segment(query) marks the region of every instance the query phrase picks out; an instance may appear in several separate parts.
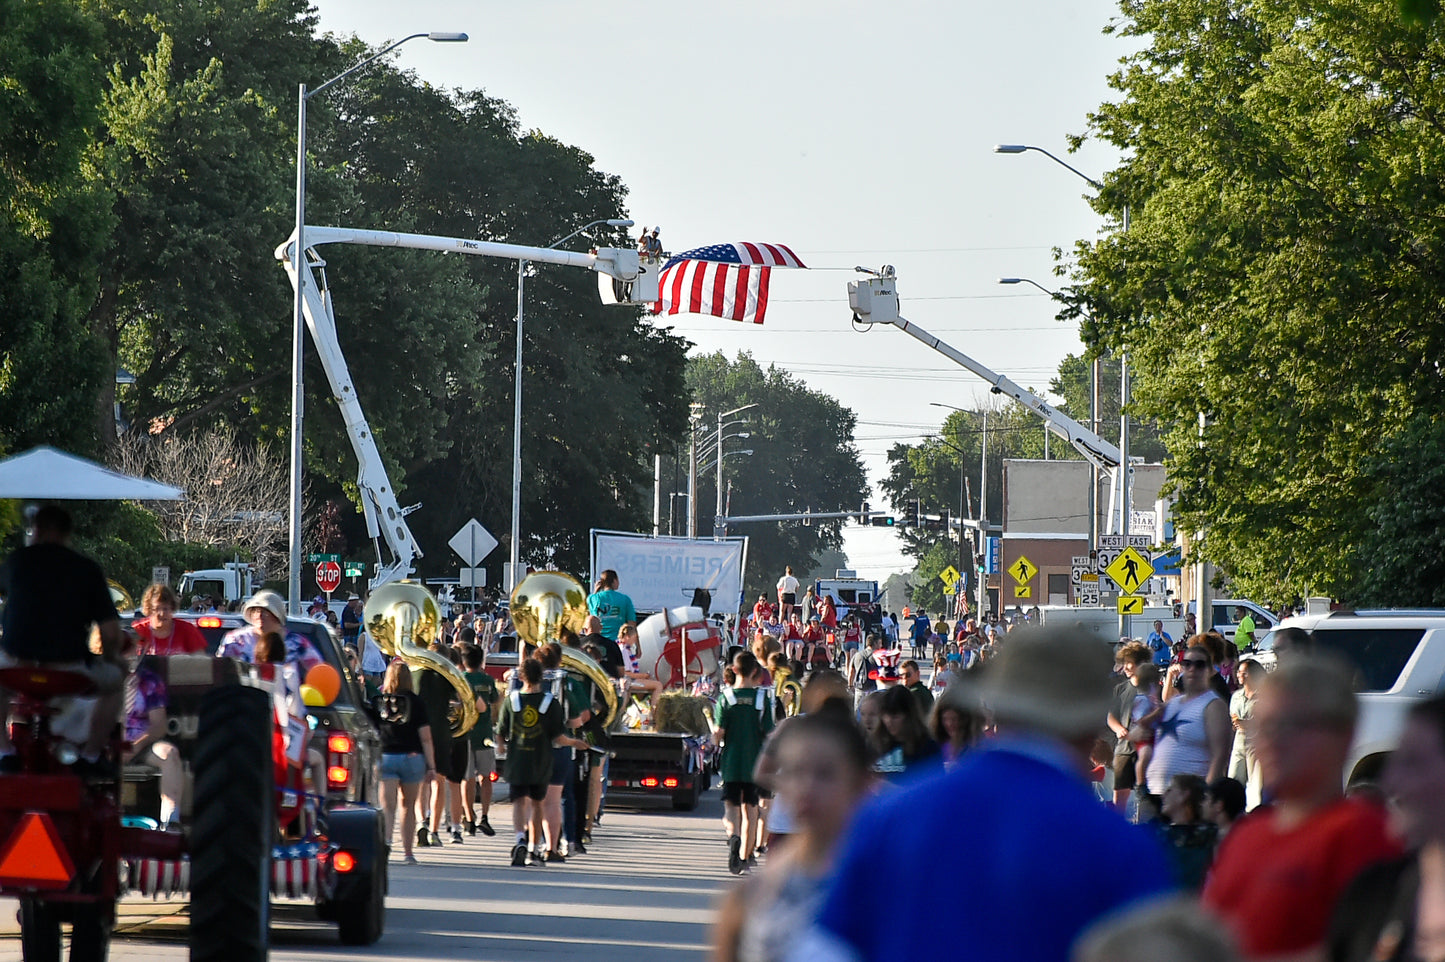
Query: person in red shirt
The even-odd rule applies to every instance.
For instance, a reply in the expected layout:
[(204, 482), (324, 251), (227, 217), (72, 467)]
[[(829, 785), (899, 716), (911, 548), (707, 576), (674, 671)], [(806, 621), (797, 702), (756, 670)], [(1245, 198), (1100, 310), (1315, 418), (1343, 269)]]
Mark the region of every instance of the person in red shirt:
[(833, 630), (837, 628), (837, 613), (835, 605), (831, 597), (824, 594), (820, 600), (819, 613), (821, 622), (825, 629)]
[(805, 637), (805, 630), (799, 611), (793, 610), (785, 627), (784, 639), (786, 656), (791, 660), (802, 660), (803, 644)]
[(143, 595), (141, 609), (146, 617), (133, 623), (132, 628), (139, 638), (139, 653), (143, 655), (168, 655), (203, 653), (207, 650), (205, 639), (194, 623), (176, 620), (174, 616), (180, 601), (169, 585), (157, 583), (149, 586)]
[(1321, 958), (1329, 921), (1346, 886), (1362, 869), (1401, 854), (1401, 843), (1390, 834), (1385, 809), (1370, 801), (1344, 797), (1341, 780), (1358, 713), (1349, 670), (1333, 661), (1303, 657), (1283, 664), (1262, 683), (1254, 708), (1254, 740), (1264, 791), (1274, 802), (1239, 821), (1225, 839), (1203, 890), (1202, 901), (1230, 926), (1245, 956), (1252, 960)]
[(760, 595), (758, 600), (753, 609), (754, 627), (760, 626), (772, 618), (774, 610), (773, 606), (767, 599), (765, 595)]

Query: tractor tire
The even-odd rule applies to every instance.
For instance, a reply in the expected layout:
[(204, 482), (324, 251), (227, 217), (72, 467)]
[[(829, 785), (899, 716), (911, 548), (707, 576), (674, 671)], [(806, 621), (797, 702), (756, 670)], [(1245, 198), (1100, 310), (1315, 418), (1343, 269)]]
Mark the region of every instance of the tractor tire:
[(239, 685), (225, 685), (210, 692), (201, 704), (194, 762), (195, 769), (191, 867), (190, 945), (192, 962), (264, 962), (268, 954), (272, 847), (275, 840), (275, 795), (272, 753), (272, 697), (266, 690)]
[(383, 848), (380, 863), (373, 868), (366, 898), (353, 901), (337, 903), (334, 907), (338, 924), (339, 940), (345, 945), (363, 946), (372, 945), (380, 939), (384, 930), (385, 915), (386, 873), (385, 852)]
[(73, 918), (70, 957), (70, 962), (106, 962), (111, 936), (111, 926), (107, 919), (109, 914), (96, 904), (81, 904), (76, 907)]
[(21, 945), (23, 962), (60, 962), (61, 937), (59, 920), (53, 908), (37, 898), (25, 898), (20, 901), (19, 917), (21, 928)]

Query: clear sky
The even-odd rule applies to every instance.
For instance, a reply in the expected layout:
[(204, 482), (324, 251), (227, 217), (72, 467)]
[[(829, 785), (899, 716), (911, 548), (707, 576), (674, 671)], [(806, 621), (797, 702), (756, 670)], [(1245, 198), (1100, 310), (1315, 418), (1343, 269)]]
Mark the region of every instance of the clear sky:
[[(845, 287), (855, 265), (894, 264), (905, 316), (1001, 373), (1042, 390), (1065, 355), (1080, 350), (1076, 331), (1055, 320), (1053, 302), (1032, 288), (998, 286), (1000, 275), (1025, 276), (1054, 287), (1052, 250), (1095, 235), (1104, 225), (1082, 198), (1089, 186), (1039, 154), (996, 155), (995, 143), (1025, 143), (1047, 148), (1094, 177), (1111, 167), (1117, 154), (1094, 142), (1067, 156), (1065, 135), (1084, 131), (1087, 113), (1109, 96), (1106, 79), (1130, 44), (1101, 30), (1118, 11), (1110, 0), (1003, 0), (999, 2), (792, 0), (617, 5), (561, 0), (480, 3), (475, 0), (318, 0), (322, 29), (377, 45), (419, 31), (466, 31), (467, 45), (412, 42), (398, 51), (399, 63), (438, 87), (482, 88), (516, 106), (522, 123), (586, 150), (630, 188), (628, 211), (595, 211), (659, 226), (668, 251), (738, 240), (786, 243), (812, 270), (775, 272), (765, 326), (684, 315), (672, 320), (698, 351), (750, 352), (762, 365), (775, 364), (850, 407), (859, 417), (858, 441), (879, 508), (888, 447), (935, 432), (946, 413), (928, 402), (968, 406), (987, 393), (979, 380), (896, 329), (850, 330)], [(892, 531), (847, 527), (849, 563), (871, 578), (911, 568)]]

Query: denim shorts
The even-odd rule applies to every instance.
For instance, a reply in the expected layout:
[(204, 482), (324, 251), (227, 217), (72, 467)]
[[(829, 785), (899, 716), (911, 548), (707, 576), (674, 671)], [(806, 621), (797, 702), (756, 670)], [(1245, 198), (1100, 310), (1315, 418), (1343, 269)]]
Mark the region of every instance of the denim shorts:
[(413, 784), (421, 782), (426, 772), (425, 757), (419, 753), (409, 754), (383, 754), (381, 768), (383, 780), (397, 780), (404, 784)]

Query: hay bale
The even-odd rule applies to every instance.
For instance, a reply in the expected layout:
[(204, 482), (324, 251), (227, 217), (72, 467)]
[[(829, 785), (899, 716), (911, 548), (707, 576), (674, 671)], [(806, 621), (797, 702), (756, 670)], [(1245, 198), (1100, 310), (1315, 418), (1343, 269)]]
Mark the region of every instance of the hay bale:
[(655, 728), (657, 732), (697, 735), (707, 735), (709, 730), (704, 711), (710, 704), (708, 699), (679, 692), (668, 692), (660, 697), (655, 715)]

